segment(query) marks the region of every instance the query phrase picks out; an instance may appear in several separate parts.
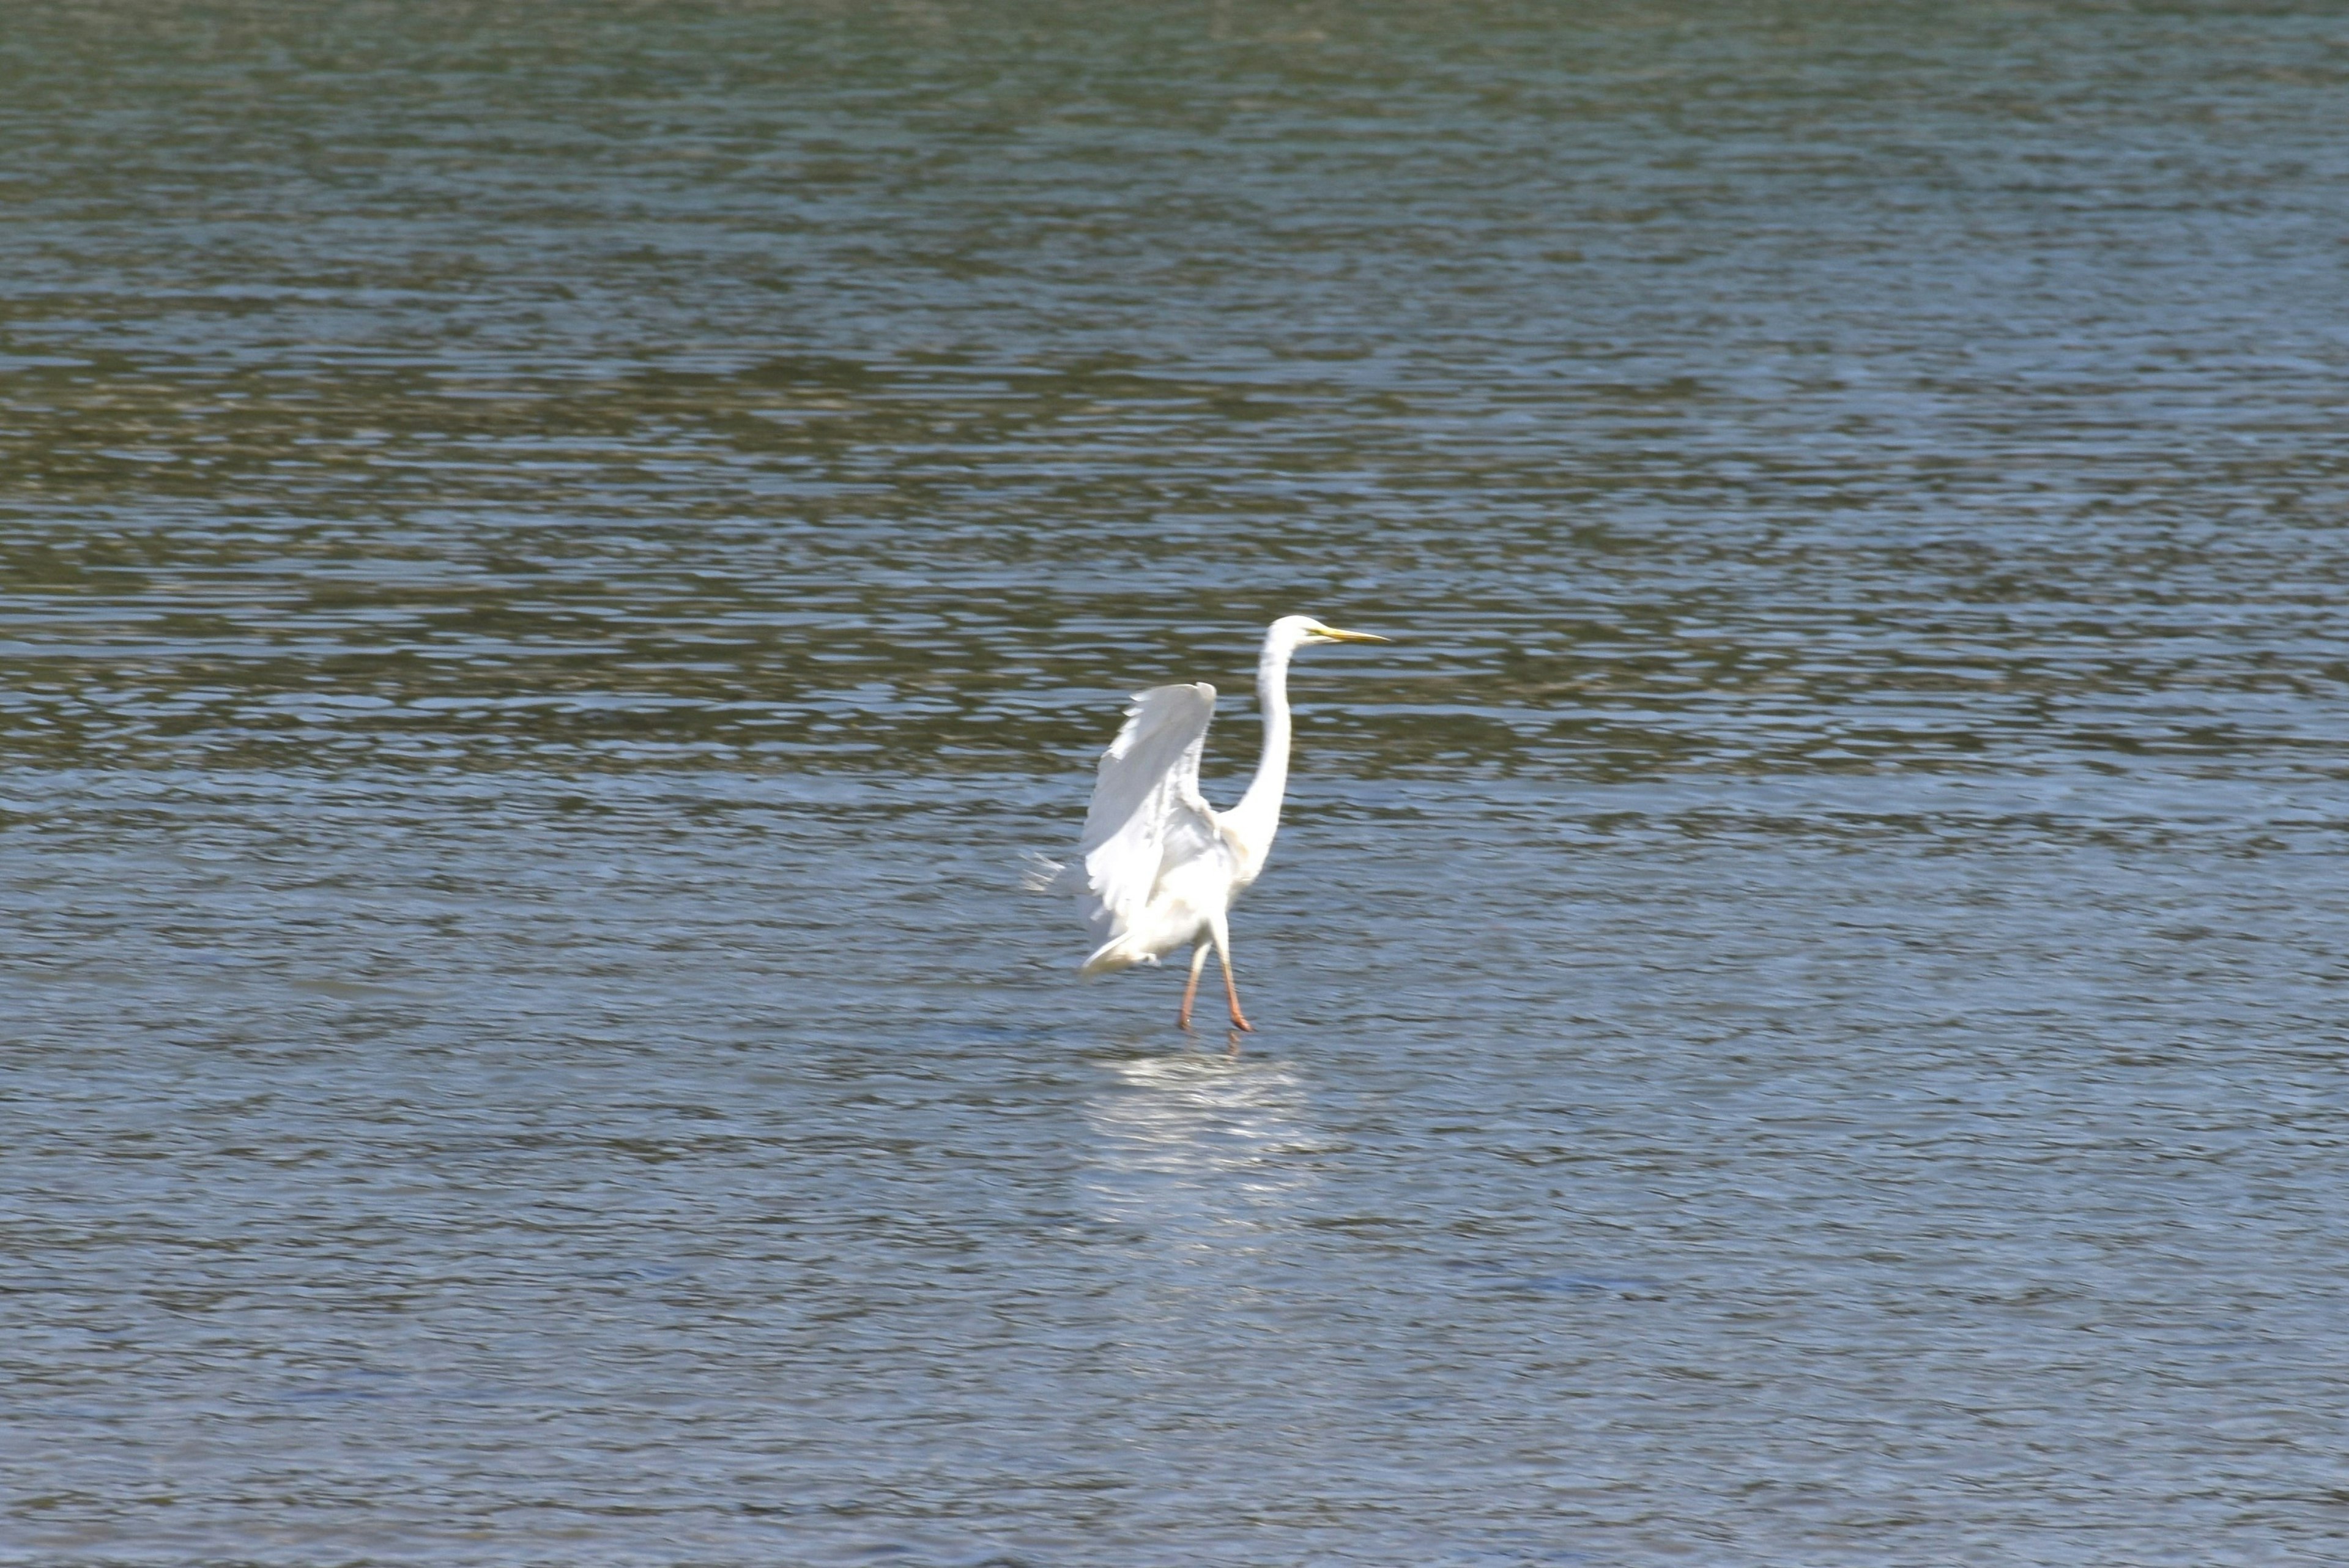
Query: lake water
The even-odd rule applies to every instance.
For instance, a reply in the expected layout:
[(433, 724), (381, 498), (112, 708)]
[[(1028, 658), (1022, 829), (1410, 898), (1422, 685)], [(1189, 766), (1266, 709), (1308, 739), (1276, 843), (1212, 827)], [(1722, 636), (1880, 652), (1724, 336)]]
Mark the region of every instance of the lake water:
[[(2347, 21), (2331, 5), (1772, 5), (57, 4), (0, 22), (0, 1561), (30, 1564), (2266, 1563), (2349, 1560), (2349, 886)], [(1223, 687), (1208, 794), (1228, 805), (1252, 761), (1254, 643), (1289, 609), (1396, 639), (1299, 659), (1299, 763), (1273, 868), (1235, 919), (1252, 1038), (1174, 1030), (1180, 967), (1080, 984), (1074, 912), (1019, 890), (1023, 853), (1066, 851), (1124, 692), (1174, 678)]]

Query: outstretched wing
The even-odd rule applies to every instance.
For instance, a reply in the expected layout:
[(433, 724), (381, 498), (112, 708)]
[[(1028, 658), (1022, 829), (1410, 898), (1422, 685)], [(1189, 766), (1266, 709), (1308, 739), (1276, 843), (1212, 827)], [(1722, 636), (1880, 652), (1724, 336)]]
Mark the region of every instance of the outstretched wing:
[(1107, 940), (1135, 925), (1165, 868), (1208, 851), (1219, 839), (1212, 811), (1199, 792), (1198, 773), (1204, 740), (1213, 714), (1216, 688), (1204, 682), (1160, 687), (1137, 694), (1119, 734), (1103, 755), (1079, 850), (1096, 940)]

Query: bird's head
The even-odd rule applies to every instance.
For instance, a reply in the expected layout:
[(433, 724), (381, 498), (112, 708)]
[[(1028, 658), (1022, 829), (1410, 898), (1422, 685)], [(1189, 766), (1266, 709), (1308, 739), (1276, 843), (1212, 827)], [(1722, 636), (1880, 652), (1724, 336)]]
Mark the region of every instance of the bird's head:
[(1292, 614), (1278, 620), (1271, 626), (1269, 641), (1292, 648), (1333, 643), (1383, 643), (1390, 640), (1378, 635), (1331, 628), (1310, 617)]

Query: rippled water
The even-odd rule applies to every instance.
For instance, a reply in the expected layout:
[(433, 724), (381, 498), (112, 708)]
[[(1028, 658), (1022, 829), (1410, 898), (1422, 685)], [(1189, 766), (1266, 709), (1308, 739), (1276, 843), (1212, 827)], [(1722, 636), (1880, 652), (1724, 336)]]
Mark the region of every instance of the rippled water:
[[(2324, 6), (692, 5), (187, 5), (17, 6), (0, 27), (0, 929), (4, 1558), (11, 1563), (2243, 1563), (2346, 1559), (2344, 685), (2349, 24)], [(1228, 803), (1255, 742), (1247, 677), (1263, 621), (1295, 608), (1399, 639), (1301, 659), (1302, 751), (1280, 850), (1236, 924), (1255, 1038), (1175, 1033), (1176, 971), (1078, 985), (1072, 915), (1019, 893), (1019, 856), (1066, 847), (1123, 692), (1175, 677), (1224, 687), (1209, 794)]]

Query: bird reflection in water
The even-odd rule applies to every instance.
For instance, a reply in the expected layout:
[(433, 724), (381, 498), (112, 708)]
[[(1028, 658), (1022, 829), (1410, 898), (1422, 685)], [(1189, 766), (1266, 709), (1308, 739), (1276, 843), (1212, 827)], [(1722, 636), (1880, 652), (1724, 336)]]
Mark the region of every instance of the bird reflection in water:
[(1102, 1217), (1142, 1225), (1171, 1243), (1197, 1245), (1287, 1225), (1294, 1217), (1296, 1198), (1318, 1180), (1309, 1161), (1324, 1142), (1311, 1123), (1305, 1078), (1293, 1062), (1240, 1055), (1235, 1029), (1222, 1049), (1141, 1055), (1107, 1064), (1114, 1080), (1092, 1096), (1084, 1112), (1095, 1136), (1095, 1164), (1086, 1185)]

